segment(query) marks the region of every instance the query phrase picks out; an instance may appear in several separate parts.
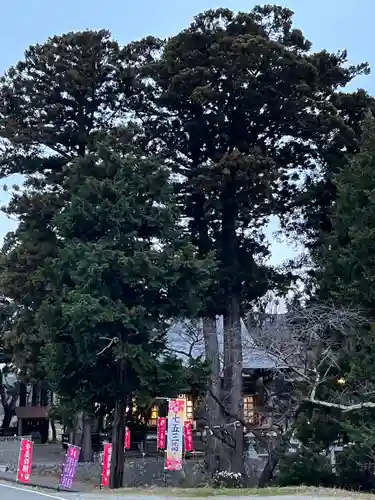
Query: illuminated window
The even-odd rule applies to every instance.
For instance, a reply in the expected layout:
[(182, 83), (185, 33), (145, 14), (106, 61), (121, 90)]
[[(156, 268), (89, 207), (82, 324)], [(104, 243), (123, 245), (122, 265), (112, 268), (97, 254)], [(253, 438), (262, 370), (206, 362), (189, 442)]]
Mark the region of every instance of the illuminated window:
[(159, 409), (156, 405), (152, 407), (150, 420), (149, 421), (149, 425), (152, 426), (157, 426), (157, 422), (159, 414)]
[(185, 401), (185, 407), (184, 420), (186, 421), (188, 420), (193, 421), (194, 419), (194, 415), (193, 400), (191, 396), (189, 395), (183, 394), (178, 396), (179, 399), (184, 399)]
[(250, 423), (254, 423), (254, 412), (255, 406), (254, 397), (252, 396), (244, 396), (244, 416), (245, 422)]

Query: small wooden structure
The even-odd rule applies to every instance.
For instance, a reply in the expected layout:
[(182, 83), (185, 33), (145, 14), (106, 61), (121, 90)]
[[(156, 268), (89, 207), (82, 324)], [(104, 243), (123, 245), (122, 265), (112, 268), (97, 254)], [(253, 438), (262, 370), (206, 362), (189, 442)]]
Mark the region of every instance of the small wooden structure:
[(49, 427), (49, 412), (50, 408), (47, 406), (27, 406), (23, 407), (16, 407), (15, 411), (18, 419), (18, 436), (27, 435), (40, 435), (40, 441), (42, 445), (48, 441)]

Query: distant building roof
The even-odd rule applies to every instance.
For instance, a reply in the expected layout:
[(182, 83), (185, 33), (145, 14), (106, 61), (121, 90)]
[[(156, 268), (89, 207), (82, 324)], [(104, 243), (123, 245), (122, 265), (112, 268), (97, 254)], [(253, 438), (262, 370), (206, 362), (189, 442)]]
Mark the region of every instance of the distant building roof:
[(35, 419), (48, 418), (49, 411), (50, 409), (49, 407), (39, 406), (27, 406), (25, 407), (16, 407), (15, 410), (16, 416), (21, 419)]
[[(168, 332), (169, 347), (178, 357), (187, 359), (190, 356), (194, 358), (204, 357), (204, 342), (201, 322), (179, 321), (172, 325)], [(243, 352), (243, 370), (266, 369), (275, 369), (286, 368), (286, 365), (278, 358), (257, 345), (248, 330), (242, 319), (241, 320), (242, 352)], [(219, 351), (221, 359), (223, 355), (223, 318), (219, 317), (216, 322), (216, 329), (218, 337)]]

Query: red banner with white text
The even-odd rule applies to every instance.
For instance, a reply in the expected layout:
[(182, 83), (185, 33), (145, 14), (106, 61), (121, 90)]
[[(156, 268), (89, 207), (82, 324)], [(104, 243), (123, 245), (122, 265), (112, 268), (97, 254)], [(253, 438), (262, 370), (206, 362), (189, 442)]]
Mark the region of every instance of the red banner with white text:
[(18, 465), (17, 476), (17, 481), (26, 484), (30, 482), (32, 466), (33, 445), (32, 441), (25, 439), (21, 440), (20, 448)]
[(193, 452), (194, 450), (193, 435), (193, 427), (191, 422), (187, 420), (184, 424), (184, 438), (185, 452)]
[(165, 417), (159, 417), (158, 419), (157, 434), (157, 449), (160, 450), (164, 450), (166, 446), (166, 436), (167, 422), (167, 418)]
[(110, 471), (111, 460), (112, 450), (112, 446), (110, 443), (106, 443), (104, 447), (103, 460), (102, 474), (101, 481), (101, 486), (104, 487), (108, 487), (109, 485)]

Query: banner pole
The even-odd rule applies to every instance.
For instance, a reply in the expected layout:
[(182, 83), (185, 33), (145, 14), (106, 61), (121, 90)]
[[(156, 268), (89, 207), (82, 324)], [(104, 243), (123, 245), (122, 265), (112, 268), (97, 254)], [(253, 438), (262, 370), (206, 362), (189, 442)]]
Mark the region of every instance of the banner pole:
[[(166, 489), (167, 485), (167, 471), (164, 465), (163, 469), (164, 475), (164, 486)], [(164, 464), (166, 460), (166, 449), (164, 452)]]

